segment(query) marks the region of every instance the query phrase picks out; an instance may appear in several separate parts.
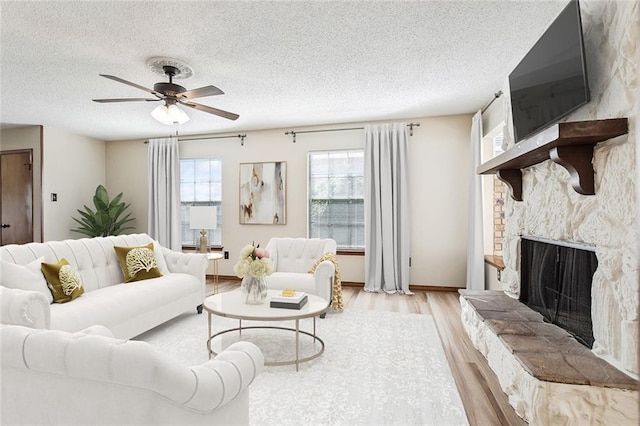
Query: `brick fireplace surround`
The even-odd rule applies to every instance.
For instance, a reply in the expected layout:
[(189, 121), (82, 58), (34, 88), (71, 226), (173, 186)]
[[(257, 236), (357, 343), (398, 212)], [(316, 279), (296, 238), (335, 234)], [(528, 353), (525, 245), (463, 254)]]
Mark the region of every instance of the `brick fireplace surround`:
[[(506, 196), (503, 253), (505, 267), (502, 276), (503, 292), (462, 293), (461, 297), (462, 319), (474, 345), (486, 356), (516, 412), (532, 424), (638, 424), (639, 324), (639, 247), (640, 233), (638, 228), (636, 151), (638, 113), (637, 106), (640, 27), (638, 2), (622, 0), (580, 0), (591, 101), (567, 117), (565, 121), (577, 121), (628, 117), (629, 133), (596, 145), (593, 157), (595, 196), (580, 195), (572, 189), (567, 170), (549, 160), (523, 170), (522, 202)], [(520, 235), (584, 244), (595, 247), (598, 264), (592, 283), (592, 317), (595, 342), (592, 350), (574, 345), (562, 331), (540, 321), (538, 315), (517, 301), (520, 291)], [(504, 96), (504, 108), (508, 129), (511, 129), (509, 98)], [(559, 351), (549, 350), (548, 339), (561, 343)], [(512, 133), (504, 132), (508, 149), (514, 146)]]

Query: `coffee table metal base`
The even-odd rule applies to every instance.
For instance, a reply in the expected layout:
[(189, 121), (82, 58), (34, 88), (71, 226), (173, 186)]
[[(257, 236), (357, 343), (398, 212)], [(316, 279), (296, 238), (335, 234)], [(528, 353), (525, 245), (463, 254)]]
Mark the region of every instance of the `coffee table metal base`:
[[(212, 335), (211, 332), (211, 314), (209, 314), (209, 337), (207, 341), (207, 346), (210, 359), (219, 353), (213, 351), (211, 347), (213, 339), (224, 334), (237, 331), (241, 335), (243, 330), (256, 329), (263, 329), (282, 330), (295, 332), (296, 338), (295, 337), (296, 354), (295, 359), (282, 361), (265, 361), (264, 366), (270, 366), (295, 365), (298, 372), (300, 363), (310, 361), (318, 357), (324, 352), (325, 344), (323, 340), (315, 334), (316, 326), (316, 317), (313, 317), (313, 333), (299, 329), (299, 319), (295, 320), (296, 324), (296, 328), (273, 326), (254, 326), (242, 327), (242, 320), (239, 320), (239, 325), (238, 327), (221, 331)], [(300, 359), (299, 352), (300, 334), (306, 335), (312, 338), (314, 342), (320, 343), (320, 347), (318, 351), (311, 355)]]

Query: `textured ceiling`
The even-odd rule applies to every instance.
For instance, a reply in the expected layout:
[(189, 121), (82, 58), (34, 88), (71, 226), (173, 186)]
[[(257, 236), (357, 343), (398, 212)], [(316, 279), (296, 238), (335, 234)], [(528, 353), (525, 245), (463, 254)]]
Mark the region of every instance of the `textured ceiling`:
[(50, 125), (103, 140), (119, 140), (168, 135), (169, 129), (151, 118), (150, 113), (157, 103), (98, 104), (92, 98), (146, 97), (144, 92), (97, 75), (111, 74), (147, 87), (165, 79), (146, 68), (146, 59), (155, 56), (178, 58), (194, 68), (192, 78), (175, 81), (189, 89), (212, 84), (225, 91), (224, 95), (202, 98), (197, 102), (240, 114), (236, 122), (185, 108), (192, 120), (178, 128), (181, 134), (232, 132), (247, 130), (468, 113), (484, 106), (501, 87), (510, 71), (564, 6), (567, 0), (504, 0), (353, 2), (311, 1), (287, 2), (249, 1), (4, 1), (0, 1), (1, 32), (0, 45), (0, 122), (6, 124), (37, 124)]

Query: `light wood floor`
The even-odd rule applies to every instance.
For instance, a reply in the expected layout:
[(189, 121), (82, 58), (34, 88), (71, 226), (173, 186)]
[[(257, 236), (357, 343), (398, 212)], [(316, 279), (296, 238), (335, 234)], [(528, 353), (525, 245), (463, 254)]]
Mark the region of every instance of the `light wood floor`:
[[(509, 404), (506, 396), (502, 391), (495, 375), (488, 365), (484, 357), (474, 348), (463, 327), (460, 317), (460, 308), (457, 292), (427, 291), (417, 291), (413, 296), (366, 293), (361, 288), (351, 287), (343, 287), (343, 297), (345, 309), (378, 310), (432, 315), (435, 322), (460, 395), (465, 408), (469, 424), (473, 426), (516, 425), (526, 425)], [(239, 281), (231, 281), (221, 280), (219, 284), (220, 293), (238, 288)], [(207, 287), (208, 292), (214, 290), (209, 277)]]

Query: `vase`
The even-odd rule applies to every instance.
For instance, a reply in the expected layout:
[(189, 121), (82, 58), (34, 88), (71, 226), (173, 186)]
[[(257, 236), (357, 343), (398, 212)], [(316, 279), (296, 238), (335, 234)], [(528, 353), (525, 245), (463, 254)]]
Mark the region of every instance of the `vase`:
[(241, 289), (245, 297), (245, 303), (254, 305), (261, 304), (265, 303), (267, 296), (267, 286), (265, 277), (255, 277), (247, 275), (242, 280)]

